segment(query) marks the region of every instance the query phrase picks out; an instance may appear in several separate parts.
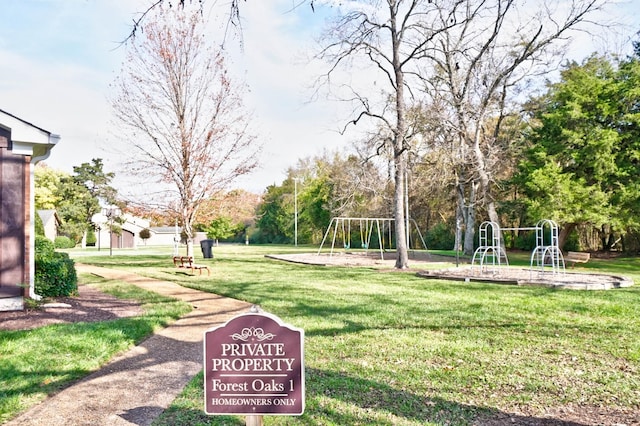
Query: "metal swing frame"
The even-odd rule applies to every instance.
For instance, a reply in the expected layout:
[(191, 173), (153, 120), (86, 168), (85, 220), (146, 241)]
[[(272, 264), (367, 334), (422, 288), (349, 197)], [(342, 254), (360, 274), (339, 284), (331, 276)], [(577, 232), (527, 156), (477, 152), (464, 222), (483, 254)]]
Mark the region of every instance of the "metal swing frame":
[[(317, 254), (320, 255), (328, 236), (333, 228), (333, 236), (329, 255), (332, 256), (335, 249), (336, 240), (339, 236), (337, 230), (342, 229), (342, 239), (344, 248), (347, 250), (351, 248), (351, 222), (353, 221), (359, 224), (361, 240), (361, 246), (367, 254), (371, 246), (371, 240), (375, 226), (377, 234), (380, 258), (384, 260), (384, 248), (382, 234), (386, 229), (389, 234), (389, 242), (393, 241), (392, 236), (393, 236), (391, 224), (396, 220), (392, 218), (346, 217), (334, 217), (327, 228)], [(427, 245), (414, 219), (409, 219), (414, 226), (425, 250), (427, 250)], [(348, 232), (348, 235), (345, 230), (345, 221)]]

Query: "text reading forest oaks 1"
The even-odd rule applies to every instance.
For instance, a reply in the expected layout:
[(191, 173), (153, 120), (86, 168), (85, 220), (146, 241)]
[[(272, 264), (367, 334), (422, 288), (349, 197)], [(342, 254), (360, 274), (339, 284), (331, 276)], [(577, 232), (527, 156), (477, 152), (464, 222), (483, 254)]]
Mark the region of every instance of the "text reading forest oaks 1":
[(206, 331), (204, 340), (205, 360), (205, 413), (212, 414), (260, 415), (264, 414), (301, 415), (304, 411), (304, 399), (303, 330), (283, 324), (280, 319), (272, 315), (262, 313), (237, 316), (222, 326)]

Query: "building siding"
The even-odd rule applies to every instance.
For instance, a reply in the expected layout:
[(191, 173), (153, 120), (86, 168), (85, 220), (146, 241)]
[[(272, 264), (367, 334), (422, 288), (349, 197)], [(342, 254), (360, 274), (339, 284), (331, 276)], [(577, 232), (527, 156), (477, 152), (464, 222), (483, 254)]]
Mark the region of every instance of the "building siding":
[(25, 157), (11, 153), (10, 148), (11, 132), (0, 126), (0, 202), (2, 206), (0, 213), (0, 298), (21, 296), (23, 292), (23, 285), (27, 282), (26, 269), (25, 247), (27, 242), (25, 232), (26, 221), (25, 208), (25, 185), (29, 182), (25, 182)]

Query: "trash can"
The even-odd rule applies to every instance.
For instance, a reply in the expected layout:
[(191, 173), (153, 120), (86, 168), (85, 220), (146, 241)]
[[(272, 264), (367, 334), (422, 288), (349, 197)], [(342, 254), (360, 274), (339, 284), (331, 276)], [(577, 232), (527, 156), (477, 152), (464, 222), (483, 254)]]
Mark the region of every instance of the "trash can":
[(211, 258), (213, 257), (212, 253), (212, 249), (214, 242), (214, 240), (210, 239), (205, 239), (200, 242), (202, 253), (204, 258)]

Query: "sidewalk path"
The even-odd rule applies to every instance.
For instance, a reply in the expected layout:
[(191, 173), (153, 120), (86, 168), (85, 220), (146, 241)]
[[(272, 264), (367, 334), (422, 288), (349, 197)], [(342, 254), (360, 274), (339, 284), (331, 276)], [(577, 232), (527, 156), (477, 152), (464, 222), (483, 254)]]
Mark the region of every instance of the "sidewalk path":
[(173, 283), (151, 279), (127, 272), (80, 264), (76, 264), (77, 271), (92, 273), (109, 279), (122, 280), (151, 291), (188, 302), (195, 309), (168, 327), (160, 331), (126, 353), (114, 359), (100, 369), (74, 385), (54, 395), (6, 424), (11, 426), (24, 425), (28, 426), (43, 425), (49, 426), (68, 425), (148, 425), (164, 411), (192, 378), (203, 369), (203, 334), (207, 329), (223, 323), (238, 314), (248, 312), (250, 305), (244, 302), (182, 287)]

